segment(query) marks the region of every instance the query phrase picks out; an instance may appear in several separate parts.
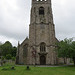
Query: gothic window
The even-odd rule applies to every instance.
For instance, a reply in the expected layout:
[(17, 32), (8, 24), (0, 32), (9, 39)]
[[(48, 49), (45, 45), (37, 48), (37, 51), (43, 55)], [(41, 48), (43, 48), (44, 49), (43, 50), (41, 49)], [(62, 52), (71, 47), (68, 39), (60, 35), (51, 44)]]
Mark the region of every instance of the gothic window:
[(40, 52), (46, 52), (46, 45), (43, 41), (40, 45)]
[(39, 9), (39, 15), (44, 15), (44, 9), (45, 8), (41, 7)]
[(27, 56), (28, 48), (28, 44), (25, 44), (23, 48), (23, 55), (26, 56)]

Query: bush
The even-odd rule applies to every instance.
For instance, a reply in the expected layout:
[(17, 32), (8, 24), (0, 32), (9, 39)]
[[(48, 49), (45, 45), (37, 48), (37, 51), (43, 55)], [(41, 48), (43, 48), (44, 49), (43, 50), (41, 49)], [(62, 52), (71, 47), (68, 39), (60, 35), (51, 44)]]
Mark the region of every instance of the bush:
[(14, 57), (12, 57), (12, 61), (15, 61), (16, 58)]
[(4, 60), (5, 58), (3, 55), (1, 59)]
[(6, 60), (7, 58), (8, 60), (11, 59), (12, 55), (11, 57), (11, 54), (7, 54), (6, 56)]

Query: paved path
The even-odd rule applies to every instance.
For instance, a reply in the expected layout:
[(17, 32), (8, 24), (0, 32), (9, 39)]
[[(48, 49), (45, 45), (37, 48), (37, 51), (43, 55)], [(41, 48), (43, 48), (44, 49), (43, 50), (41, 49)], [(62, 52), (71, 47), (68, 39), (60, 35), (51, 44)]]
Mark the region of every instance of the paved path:
[(73, 63), (70, 64), (66, 65), (68, 64), (64, 65), (36, 65), (36, 67), (61, 67), (73, 65)]
[(35, 66), (38, 67), (61, 67), (59, 66), (52, 66), (48, 65), (50, 66), (45, 65), (41, 65), (39, 66)]

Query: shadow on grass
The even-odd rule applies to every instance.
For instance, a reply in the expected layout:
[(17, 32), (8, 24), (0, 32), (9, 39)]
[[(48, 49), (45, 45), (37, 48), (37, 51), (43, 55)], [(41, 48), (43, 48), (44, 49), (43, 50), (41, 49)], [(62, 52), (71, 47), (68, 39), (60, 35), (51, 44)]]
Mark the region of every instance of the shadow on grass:
[(5, 67), (1, 69), (4, 71), (16, 70), (15, 67), (6, 67), (5, 69)]
[(69, 65), (66, 67), (75, 67), (75, 65)]

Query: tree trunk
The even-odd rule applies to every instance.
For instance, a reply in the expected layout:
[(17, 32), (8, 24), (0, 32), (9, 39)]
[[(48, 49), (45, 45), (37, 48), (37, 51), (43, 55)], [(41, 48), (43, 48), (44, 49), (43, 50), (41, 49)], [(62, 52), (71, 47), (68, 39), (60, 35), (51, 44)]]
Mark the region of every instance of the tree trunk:
[(75, 57), (73, 57), (74, 67), (75, 65)]

